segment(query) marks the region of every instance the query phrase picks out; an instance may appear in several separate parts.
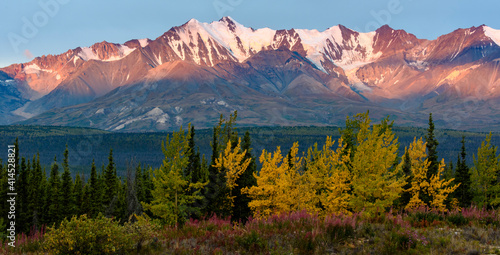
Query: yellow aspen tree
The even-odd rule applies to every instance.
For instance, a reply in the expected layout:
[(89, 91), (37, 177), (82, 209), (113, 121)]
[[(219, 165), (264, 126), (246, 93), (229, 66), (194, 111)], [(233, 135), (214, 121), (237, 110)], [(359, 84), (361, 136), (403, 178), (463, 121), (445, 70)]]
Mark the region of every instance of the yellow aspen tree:
[[(471, 187), (474, 193), (474, 201), (483, 207), (487, 207), (498, 202), (497, 196), (500, 189), (498, 188), (499, 184), (497, 181), (497, 174), (500, 168), (499, 161), (499, 156), (497, 156), (497, 146), (492, 146), (491, 143), (491, 132), (482, 143), (478, 150), (477, 156), (473, 155), (474, 166), (471, 170), (472, 175), (471, 176), (472, 185)], [(491, 202), (495, 201), (495, 203)]]
[[(417, 141), (415, 137), (413, 142), (408, 149), (411, 163), (411, 169), (413, 178), (411, 184), (411, 188), (408, 190), (412, 195), (408, 205), (404, 208), (408, 210), (415, 209), (422, 206), (427, 206), (432, 209), (442, 212), (446, 211), (445, 201), (449, 194), (453, 192), (459, 185), (449, 186), (455, 180), (452, 178), (447, 180), (440, 178), (440, 177), (444, 171), (445, 163), (443, 158), (438, 167), (438, 172), (427, 179), (427, 174), (430, 163), (427, 158), (426, 149), (426, 145), (421, 138)], [(431, 198), (428, 205), (421, 199), (420, 195), (426, 195)]]
[(254, 217), (267, 217), (273, 214), (285, 213), (298, 210), (303, 207), (305, 200), (301, 192), (301, 176), (297, 170), (300, 169), (302, 159), (297, 157), (298, 151), (298, 143), (294, 143), (290, 151), (290, 157), (283, 157), (279, 145), (275, 152), (271, 153), (264, 150), (259, 159), (262, 165), (260, 172), (254, 174), (258, 185), (243, 189), (242, 192), (248, 194), (252, 200), (248, 205), (254, 213)]
[(232, 190), (237, 186), (236, 182), (239, 177), (247, 168), (250, 163), (251, 159), (250, 158), (243, 160), (247, 151), (240, 152), (241, 146), (241, 138), (239, 138), (237, 146), (235, 148), (231, 148), (231, 141), (228, 141), (225, 149), (224, 154), (220, 153), (219, 158), (216, 159), (214, 167), (219, 169), (220, 172), (223, 168), (225, 171), (226, 186), (229, 190), (229, 198), (231, 202), (231, 207), (235, 206), (234, 205), (234, 196), (232, 196)]
[[(427, 174), (428, 168), (430, 164), (426, 158), (427, 157), (426, 150), (426, 146), (421, 137), (417, 142), (416, 138), (415, 136), (413, 143), (409, 147), (408, 151), (411, 164), (412, 177), (411, 186), (407, 191), (410, 192), (411, 196), (409, 203), (406, 205), (405, 209), (409, 210), (418, 208), (426, 205), (423, 200), (420, 199), (420, 196), (428, 189), (429, 183), (427, 180)], [(401, 165), (405, 163), (402, 161)]]
[(387, 125), (387, 120), (382, 121), (381, 125), (374, 125), (370, 130), (370, 118), (367, 116), (360, 121), (360, 128), (357, 137), (358, 146), (350, 164), (352, 173), (352, 195), (350, 201), (351, 208), (355, 211), (359, 211), (363, 210), (368, 217), (386, 211), (401, 194), (403, 185), (406, 183), (405, 178), (400, 175), (401, 167), (393, 167), (397, 157), (398, 141), (391, 129), (391, 125)]
[(430, 203), (430, 207), (435, 210), (442, 212), (447, 211), (445, 203), (444, 203), (449, 194), (453, 192), (457, 189), (460, 184), (457, 184), (453, 186), (448, 186), (453, 182), (454, 178), (447, 180), (440, 178), (440, 177), (444, 171), (445, 166), (444, 159), (442, 159), (438, 167), (438, 172), (434, 175), (432, 175), (429, 181), (428, 193), (431, 198)]
[(282, 208), (281, 212), (291, 212), (305, 210), (311, 211), (311, 199), (314, 197), (310, 194), (314, 192), (310, 188), (301, 172), (303, 159), (302, 157), (298, 156), (299, 147), (298, 142), (295, 142), (290, 150), (289, 155), (283, 158), (284, 174), (280, 176), (280, 182), (278, 182), (280, 192), (278, 198), (281, 202), (280, 208)]
[(309, 199), (311, 207), (307, 209), (323, 215), (337, 214), (341, 213), (346, 214), (350, 214), (349, 208), (350, 190), (350, 185), (351, 175), (345, 163), (349, 160), (349, 155), (342, 155), (346, 144), (342, 145), (342, 139), (339, 139), (339, 144), (337, 150), (333, 150), (334, 142), (328, 135), (322, 150), (318, 150), (316, 143), (314, 149), (309, 147), (307, 161), (307, 170), (305, 174), (309, 187), (308, 191), (310, 192)]

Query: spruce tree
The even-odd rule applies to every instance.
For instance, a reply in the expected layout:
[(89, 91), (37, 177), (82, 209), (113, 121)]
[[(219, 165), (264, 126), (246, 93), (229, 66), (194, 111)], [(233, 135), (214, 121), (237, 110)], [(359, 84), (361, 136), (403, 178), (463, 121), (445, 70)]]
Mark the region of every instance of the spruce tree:
[(116, 217), (119, 221), (123, 222), (128, 219), (127, 218), (127, 191), (128, 183), (123, 181), (119, 180), (117, 185), (118, 189), (117, 188), (118, 191), (116, 196), (116, 200), (114, 202), (114, 206), (111, 210), (109, 214), (111, 216), (112, 216)]
[(357, 145), (357, 140), (356, 142), (358, 131), (359, 133), (360, 125), (361, 121), (368, 116), (369, 112), (364, 113), (357, 114), (352, 117), (346, 116), (345, 127), (343, 130), (339, 128), (339, 132), (342, 138), (342, 141), (347, 145), (343, 151), (343, 155), (350, 153), (350, 157), (353, 158)]
[(74, 183), (73, 196), (73, 201), (74, 201), (72, 213), (75, 215), (81, 215), (82, 213), (82, 207), (84, 192), (84, 185), (82, 180), (80, 176), (80, 174), (76, 174)]
[[(92, 212), (91, 214), (92, 201), (90, 197), (90, 185), (88, 182), (83, 186), (82, 197), (82, 202), (80, 206), (80, 213), (82, 214), (86, 214), (90, 217), (93, 217)], [(82, 180), (83, 184), (84, 183), (83, 180)]]
[(40, 164), (39, 159), (39, 153), (33, 157), (32, 164), (32, 170), (30, 173), (28, 188), (28, 209), (30, 216), (30, 225), (35, 227), (37, 230), (41, 224), (41, 219), (43, 207), (43, 203), (44, 195), (43, 197), (44, 189), (43, 191), (44, 186), (43, 184), (46, 177), (43, 174)]
[(142, 202), (145, 198), (144, 189), (144, 184), (142, 176), (142, 171), (141, 164), (138, 164), (135, 170), (134, 183), (134, 187), (138, 201)]
[(226, 186), (225, 173), (225, 169), (219, 169), (214, 167), (215, 161), (224, 150), (229, 141), (233, 142), (237, 135), (233, 130), (233, 124), (237, 115), (236, 111), (233, 115), (232, 113), (227, 121), (221, 114), (219, 124), (213, 128), (212, 151), (211, 161), (208, 168), (209, 176), (209, 182), (205, 189), (205, 198), (206, 204), (204, 212), (205, 214), (210, 215), (215, 214), (219, 216), (226, 217), (230, 216), (231, 208), (231, 204), (229, 200), (229, 190)]
[(48, 185), (48, 192), (46, 198), (47, 217), (45, 220), (46, 223), (58, 223), (61, 218), (61, 203), (60, 199), (61, 183), (59, 172), (59, 166), (57, 163), (56, 157), (54, 157), (54, 161), (52, 165)]
[(111, 148), (110, 151), (108, 159), (108, 164), (106, 167), (104, 174), (104, 193), (103, 202), (106, 207), (110, 206), (111, 201), (113, 201), (118, 192), (118, 178), (117, 178), (115, 165), (113, 159), (113, 151)]
[(460, 183), (460, 185), (455, 192), (455, 198), (457, 198), (459, 202), (460, 207), (466, 207), (470, 206), (472, 199), (471, 182), (471, 178), (469, 168), (467, 165), (466, 159), (465, 138), (463, 135), (461, 143), (462, 144), (461, 151), (458, 158), (456, 174), (455, 183)]
[(93, 217), (97, 216), (99, 212), (102, 212), (102, 208), (103, 208), (102, 204), (101, 187), (97, 174), (95, 163), (94, 159), (92, 162), (91, 168), (91, 172), (89, 181), (87, 185), (87, 190), (86, 190), (88, 202), (88, 212), (91, 217)]
[[(21, 160), (20, 170), (16, 187), (17, 187), (17, 192), (18, 196), (17, 197), (18, 201), (19, 223), (18, 227), (20, 232), (25, 232), (29, 231), (30, 223), (30, 217), (28, 207), (29, 202), (28, 199), (29, 193), (28, 189), (30, 170), (29, 166), (26, 165), (26, 160), (23, 156)], [(28, 163), (29, 165), (29, 160)]]
[(188, 156), (188, 166), (187, 166), (185, 175), (189, 178), (190, 178), (193, 183), (197, 182), (200, 178), (200, 162), (199, 155), (196, 150), (195, 145), (194, 136), (195, 138), (195, 130), (194, 126), (190, 126), (190, 129), (188, 135), (188, 149), (186, 153)]
[(432, 113), (430, 113), (429, 116), (429, 126), (427, 130), (427, 133), (425, 137), (428, 157), (427, 158), (430, 163), (427, 174), (427, 179), (430, 180), (431, 176), (437, 174), (439, 165), (437, 147), (439, 143), (438, 142), (435, 137), (434, 132), (434, 125), (432, 117)]
[(153, 169), (149, 166), (149, 167), (143, 169), (142, 179), (144, 191), (144, 201), (140, 201), (142, 202), (149, 203), (153, 200), (152, 190), (154, 189), (154, 184), (152, 178), (151, 179)]
[(211, 145), (212, 150), (212, 154), (210, 163), (208, 167), (209, 177), (208, 179), (209, 181), (208, 185), (205, 187), (204, 198), (205, 203), (204, 213), (208, 215), (208, 216), (214, 213), (217, 213), (217, 209), (219, 205), (218, 197), (221, 183), (220, 179), (220, 175), (218, 169), (214, 167), (215, 161), (219, 154), (219, 149), (218, 138), (220, 131), (220, 125), (213, 128), (213, 133)]
[(61, 219), (65, 218), (70, 219), (73, 213), (74, 208), (73, 182), (70, 171), (69, 167), (68, 156), (69, 154), (67, 144), (64, 153), (64, 157), (62, 165), (63, 169), (62, 180), (62, 184), (60, 192), (61, 210)]
[(136, 189), (137, 185), (136, 179), (137, 181), (136, 175), (133, 175), (132, 170), (133, 164), (132, 166), (132, 162), (127, 170), (127, 177), (125, 185), (126, 196), (125, 209), (124, 220), (127, 220), (131, 215), (135, 214), (140, 215), (142, 212), (142, 207), (139, 201)]

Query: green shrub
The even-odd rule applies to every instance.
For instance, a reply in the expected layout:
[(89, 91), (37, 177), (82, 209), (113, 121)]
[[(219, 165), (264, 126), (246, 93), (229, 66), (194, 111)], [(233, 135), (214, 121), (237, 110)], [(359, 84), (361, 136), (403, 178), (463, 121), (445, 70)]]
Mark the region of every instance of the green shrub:
[(85, 214), (79, 217), (73, 216), (71, 220), (64, 219), (58, 228), (53, 227), (49, 227), (45, 236), (44, 244), (47, 251), (51, 254), (114, 254), (130, 250), (132, 246), (131, 234), (127, 233), (126, 228), (111, 219), (105, 217), (100, 214), (96, 219), (89, 219)]
[(147, 244), (153, 240), (155, 240), (156, 235), (156, 231), (160, 229), (159, 225), (155, 223), (145, 215), (143, 216), (138, 216), (134, 214), (131, 218), (133, 217), (136, 221), (132, 223), (128, 222), (124, 224), (126, 232), (130, 234), (134, 244), (138, 253), (142, 249), (143, 245)]
[(266, 248), (266, 243), (265, 239), (260, 236), (255, 230), (251, 231), (251, 232), (240, 237), (236, 237), (236, 241), (237, 243), (248, 251), (253, 251), (257, 252), (262, 251)]
[(466, 219), (462, 214), (458, 213), (454, 214), (451, 214), (447, 215), (446, 220), (450, 223), (456, 226), (459, 226), (468, 225), (470, 221), (467, 217)]

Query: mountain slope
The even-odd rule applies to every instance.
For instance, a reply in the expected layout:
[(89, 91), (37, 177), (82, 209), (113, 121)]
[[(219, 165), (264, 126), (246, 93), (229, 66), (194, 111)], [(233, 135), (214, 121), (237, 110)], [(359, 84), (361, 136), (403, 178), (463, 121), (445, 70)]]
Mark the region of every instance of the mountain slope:
[[(220, 112), (238, 110), (243, 122), (249, 125), (277, 124), (282, 125), (312, 125), (335, 124), (343, 121), (345, 115), (369, 109), (376, 116), (392, 115), (402, 124), (419, 124), (430, 111), (443, 118), (443, 127), (456, 127), (456, 120), (449, 116), (460, 116), (462, 120), (474, 118), (486, 124), (498, 122), (488, 117), (497, 114), (499, 95), (500, 31), (484, 26), (456, 30), (433, 40), (420, 39), (403, 30), (395, 30), (386, 25), (372, 32), (358, 33), (339, 24), (323, 31), (299, 29), (280, 30), (247, 28), (229, 17), (211, 23), (203, 23), (193, 19), (180, 26), (172, 28), (156, 39), (131, 40), (123, 44), (103, 42), (87, 47), (70, 50), (60, 55), (39, 57), (29, 63), (12, 65), (1, 70), (17, 84), (31, 89), (17, 105), (15, 111), (9, 109), (4, 114), (19, 114), (18, 119), (34, 116), (24, 123), (59, 125), (74, 125), (94, 127), (110, 130), (170, 130), (183, 123), (192, 122), (202, 126), (209, 126)], [(463, 120), (458, 128), (470, 128)]]

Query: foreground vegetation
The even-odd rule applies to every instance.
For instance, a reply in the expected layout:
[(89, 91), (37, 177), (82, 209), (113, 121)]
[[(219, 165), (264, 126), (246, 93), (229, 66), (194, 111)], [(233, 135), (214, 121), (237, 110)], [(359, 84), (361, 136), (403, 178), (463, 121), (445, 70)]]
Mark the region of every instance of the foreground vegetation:
[(373, 218), (364, 218), (362, 213), (350, 215), (332, 215), (324, 217), (309, 214), (305, 211), (275, 215), (266, 219), (251, 219), (243, 225), (215, 217), (202, 220), (189, 220), (183, 227), (175, 226), (161, 226), (153, 221), (140, 217), (138, 222), (121, 225), (117, 222), (101, 216), (91, 220), (85, 216), (62, 222), (59, 228), (49, 228), (45, 235), (19, 236), (20, 240), (16, 248), (11, 248), (4, 242), (0, 249), (1, 254), (184, 254), (496, 254), (500, 253), (500, 220), (498, 212), (493, 210), (486, 211), (471, 207), (458, 212), (438, 213), (421, 208), (407, 213), (398, 213), (388, 212)]

